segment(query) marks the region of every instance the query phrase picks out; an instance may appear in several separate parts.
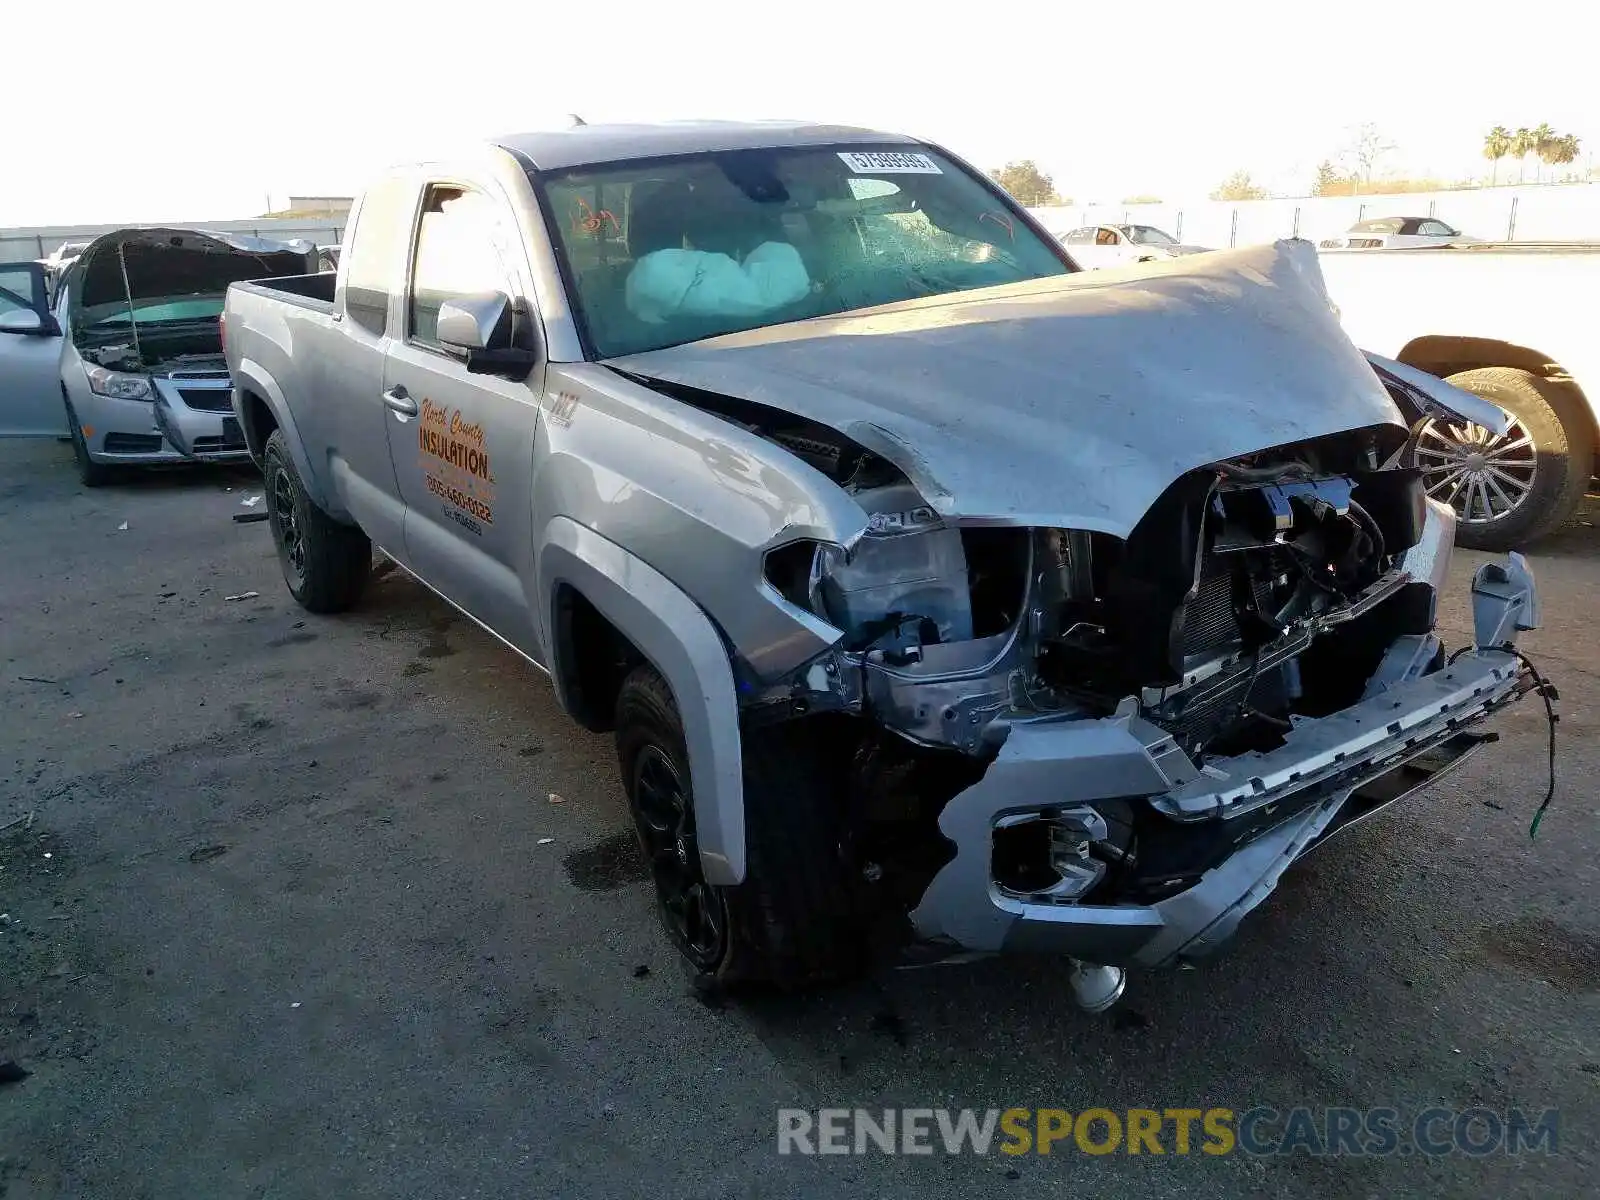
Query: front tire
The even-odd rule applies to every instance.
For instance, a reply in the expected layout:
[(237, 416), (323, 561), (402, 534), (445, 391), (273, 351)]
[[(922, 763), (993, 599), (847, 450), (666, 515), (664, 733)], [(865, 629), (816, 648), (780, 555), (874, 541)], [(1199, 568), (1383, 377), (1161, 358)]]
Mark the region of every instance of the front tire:
[(73, 408), (67, 403), (66, 412), (69, 424), (69, 431), (77, 472), (84, 488), (97, 488), (112, 482), (114, 469), (104, 464), (94, 462), (90, 456), (85, 435)]
[(843, 779), (814, 730), (803, 721), (746, 732), (742, 738), (747, 869), (743, 883), (728, 888), (707, 883), (701, 869), (686, 748), (681, 720), (669, 686), (650, 665), (636, 667), (624, 681), (617, 700), (616, 743), (631, 814), (656, 886), (658, 911), (669, 936), (702, 984), (764, 983), (791, 990), (852, 976), (866, 966), (866, 943), (855, 920), (841, 851)]
[(282, 432), (274, 429), (264, 448), (263, 467), (270, 526), (287, 586), (298, 603), (312, 613), (329, 614), (348, 610), (358, 602), (372, 570), (372, 543), (360, 529), (334, 520), (312, 502), (297, 472)]
[(1500, 436), (1469, 422), (1427, 421), (1418, 439), (1417, 455), (1428, 493), (1457, 509), (1457, 543), (1470, 548), (1498, 551), (1513, 550), (1553, 531), (1573, 515), (1585, 492), (1593, 470), (1593, 428), (1579, 399), (1566, 387), (1520, 369), (1493, 367), (1461, 372), (1446, 381), (1494, 403), (1515, 419), (1508, 433)]

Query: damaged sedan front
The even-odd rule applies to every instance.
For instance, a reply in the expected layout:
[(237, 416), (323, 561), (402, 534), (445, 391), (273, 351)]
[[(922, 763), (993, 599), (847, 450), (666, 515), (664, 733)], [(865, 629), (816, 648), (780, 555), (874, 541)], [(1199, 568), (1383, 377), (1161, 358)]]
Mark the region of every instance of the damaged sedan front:
[(315, 250), (309, 243), (271, 241), (247, 236), (180, 229), (144, 228), (113, 231), (91, 242), (64, 273), (57, 292), (62, 334), (60, 385), (80, 476), (86, 485), (97, 485), (117, 466), (170, 464), (191, 461), (247, 461), (243, 435), (232, 414), (231, 381), (222, 353), (221, 313), (228, 284), (240, 280), (301, 274), (313, 269)]
[(1025, 949), (1072, 956), (1080, 1002), (1094, 1009), (1115, 1002), (1126, 965), (1156, 966), (1202, 955), (1224, 940), (1294, 861), (1341, 829), (1429, 782), (1479, 746), (1475, 724), (1532, 687), (1513, 644), (1537, 620), (1533, 581), (1521, 557), (1481, 568), (1474, 583), (1475, 643), (1449, 654), (1434, 630), (1455, 528), (1451, 510), (1426, 498), (1411, 456), (1415, 408), (1449, 404), (1451, 390), (1376, 370), (1338, 330), (1308, 244), (1284, 243), (1158, 267), (1139, 275), (1053, 278), (912, 301), (713, 338), (609, 360), (627, 378), (761, 434), (831, 478), (864, 512), (864, 532), (840, 542), (780, 539), (765, 555), (765, 579), (786, 605), (831, 629), (829, 649), (781, 678), (754, 681), (743, 714), (750, 724), (838, 714), (851, 760), (847, 858), (862, 910), (926, 956)]

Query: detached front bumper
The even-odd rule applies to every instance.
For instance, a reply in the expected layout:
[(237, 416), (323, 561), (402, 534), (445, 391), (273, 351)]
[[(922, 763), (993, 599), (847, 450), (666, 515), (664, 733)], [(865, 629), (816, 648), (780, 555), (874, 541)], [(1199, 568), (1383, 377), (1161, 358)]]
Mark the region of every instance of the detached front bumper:
[[(1513, 554), (1507, 566), (1485, 565), (1474, 580), (1475, 648), (1436, 673), (1393, 681), (1337, 714), (1299, 721), (1277, 749), (1209, 762), (1198, 770), (1165, 732), (1136, 715), (1132, 705), (1104, 720), (1046, 720), (1015, 725), (984, 778), (952, 799), (939, 817), (941, 832), (956, 845), (956, 856), (935, 876), (910, 918), (920, 938), (970, 952), (1029, 951), (1055, 953), (1106, 965), (1158, 966), (1213, 951), (1269, 895), (1288, 867), (1339, 831), (1420, 789), (1470, 755), (1486, 739), (1469, 728), (1518, 698), (1534, 685), (1511, 648), (1518, 630), (1534, 627), (1538, 602), (1526, 563)], [(1152, 807), (1169, 840), (1217, 847), (1209, 866), (1179, 890), (1148, 903), (1088, 904), (1020, 896), (997, 885), (992, 864), (995, 830), (1005, 817), (1130, 798)]]
[[(181, 385), (172, 380), (157, 378), (154, 382), (156, 397), (153, 406), (154, 421), (166, 442), (181, 460), (214, 463), (247, 462), (249, 454), (241, 426), (232, 409), (231, 385), (216, 386), (185, 381)], [(216, 403), (216, 408), (195, 407), (199, 402)]]

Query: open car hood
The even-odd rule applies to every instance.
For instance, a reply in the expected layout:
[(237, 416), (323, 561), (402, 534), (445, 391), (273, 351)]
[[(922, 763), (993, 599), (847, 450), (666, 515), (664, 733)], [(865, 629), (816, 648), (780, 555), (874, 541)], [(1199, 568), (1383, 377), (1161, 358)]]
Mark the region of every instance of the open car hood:
[(129, 228), (106, 233), (87, 245), (74, 265), (80, 281), (70, 301), (75, 311), (113, 303), (221, 293), (230, 283), (243, 280), (308, 273), (315, 270), (315, 247), (310, 241), (278, 241), (227, 233), (171, 228)]
[(1080, 528), (1126, 537), (1167, 486), (1187, 471), (1260, 450), (1364, 427), (1405, 424), (1375, 370), (1343, 333), (1325, 291), (1314, 247), (1301, 240), (1176, 258), (1127, 270), (1084, 273), (902, 303), (740, 333), (610, 360), (608, 365), (633, 375), (763, 404), (827, 425), (898, 466), (940, 514), (986, 522)]

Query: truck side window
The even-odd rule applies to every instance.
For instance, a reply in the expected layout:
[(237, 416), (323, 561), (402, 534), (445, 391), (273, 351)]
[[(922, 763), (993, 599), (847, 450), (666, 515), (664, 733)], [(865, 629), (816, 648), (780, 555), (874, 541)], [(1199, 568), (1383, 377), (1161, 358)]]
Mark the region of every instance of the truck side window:
[(380, 336), (385, 332), (390, 295), (399, 283), (396, 265), (403, 260), (404, 239), (409, 229), (411, 200), (415, 193), (402, 180), (384, 180), (368, 190), (357, 213), (354, 230), (346, 255), (345, 309), (350, 318), (365, 329)]
[(482, 193), (455, 185), (433, 185), (427, 188), (418, 230), (408, 304), (408, 338), (426, 345), (437, 345), (435, 334), (440, 307), (446, 300), (496, 291), (509, 297), (512, 293), (497, 244), (499, 239), (494, 201)]

